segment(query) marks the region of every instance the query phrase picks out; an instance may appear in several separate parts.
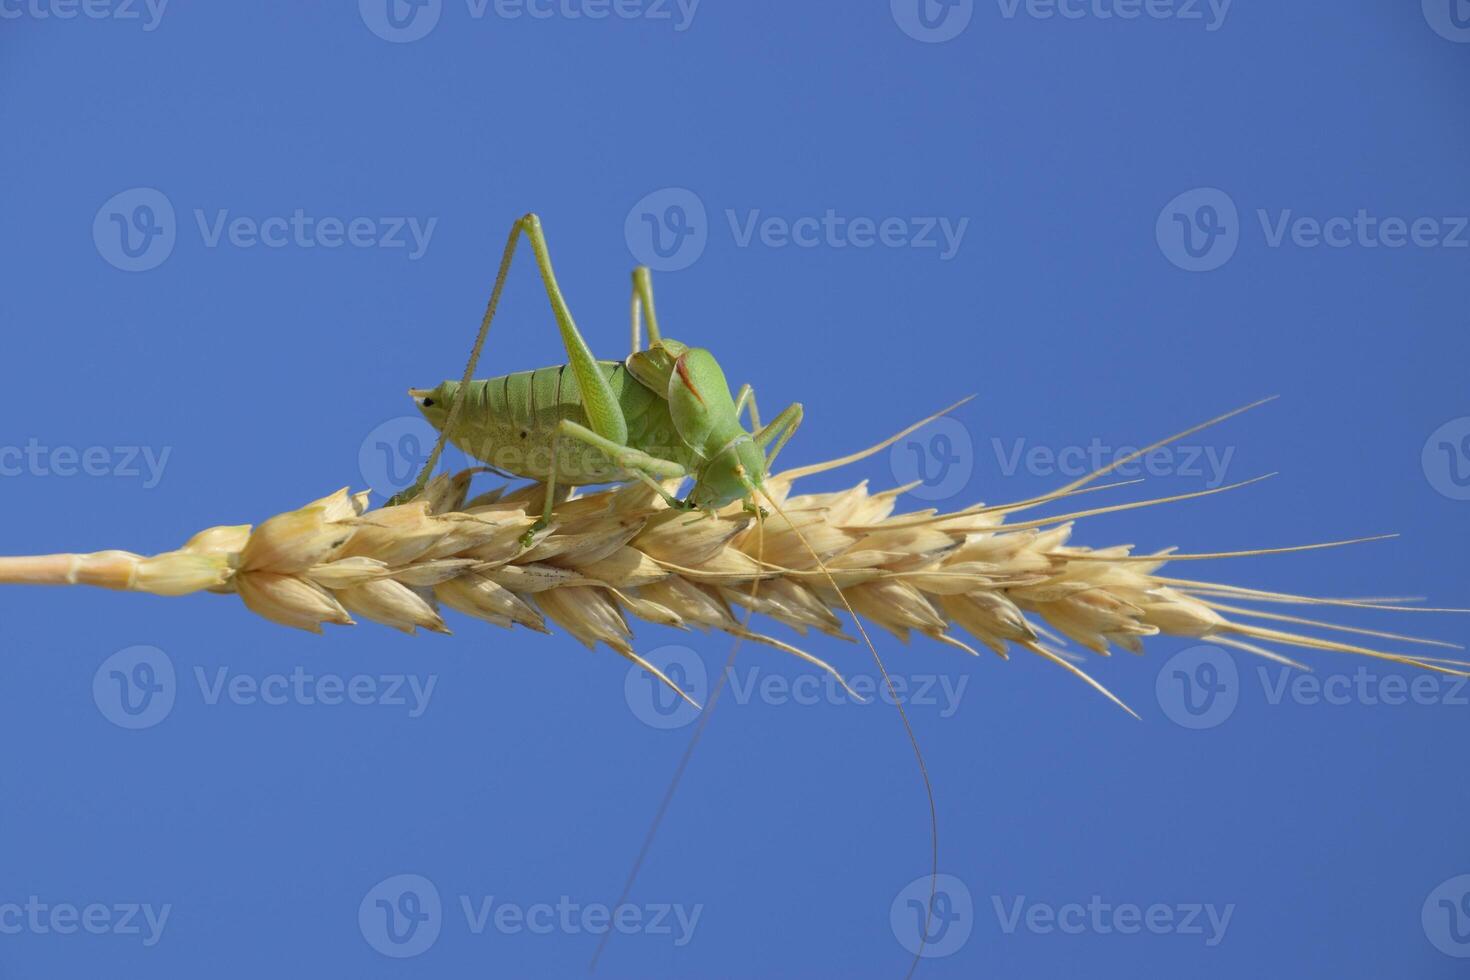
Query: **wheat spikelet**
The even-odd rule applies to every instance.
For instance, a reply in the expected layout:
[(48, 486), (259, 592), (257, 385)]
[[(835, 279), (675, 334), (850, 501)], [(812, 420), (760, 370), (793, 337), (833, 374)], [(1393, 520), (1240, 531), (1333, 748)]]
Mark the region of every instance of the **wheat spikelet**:
[(548, 619), (589, 647), (603, 643), (687, 696), (635, 651), (629, 617), (667, 626), (729, 632), (788, 652), (842, 680), (834, 666), (776, 638), (744, 629), (734, 610), (740, 606), (796, 629), (843, 636), (839, 599), (800, 539), (804, 534), (856, 611), (904, 641), (916, 633), (979, 656), (959, 632), (1003, 658), (1019, 647), (1077, 675), (1127, 711), (1131, 710), (1076, 665), (1081, 658), (1060, 648), (1063, 638), (1103, 656), (1114, 647), (1141, 654), (1145, 638), (1162, 633), (1217, 642), (1300, 667), (1254, 641), (1363, 655), (1434, 671), (1461, 673), (1462, 661), (1406, 656), (1247, 622), (1254, 619), (1445, 647), (1449, 644), (1245, 608), (1239, 602), (1330, 604), (1402, 609), (1383, 600), (1313, 599), (1159, 575), (1165, 562), (1222, 555), (1132, 554), (1129, 547), (1093, 549), (1068, 544), (1077, 517), (1163, 501), (1127, 503), (1007, 525), (1008, 515), (1100, 488), (1070, 487), (1059, 493), (1010, 505), (894, 514), (902, 489), (870, 494), (865, 483), (840, 492), (792, 495), (793, 480), (823, 467), (811, 467), (768, 478), (767, 488), (785, 516), (768, 516), (759, 535), (754, 516), (735, 504), (713, 517), (672, 510), (649, 488), (637, 483), (558, 502), (552, 522), (524, 548), (520, 540), (541, 510), (542, 486), (466, 499), (475, 469), (437, 478), (412, 502), (370, 510), (367, 494), (340, 491), (257, 525), (209, 527), (174, 551), (147, 557), (124, 551), (0, 559), (0, 583), (81, 584), (167, 595), (206, 591), (237, 594), (250, 610), (279, 624), (320, 632), (324, 624), (352, 624), (357, 616), (403, 630), (449, 632), (440, 612), (444, 608), (500, 626), (548, 632)]

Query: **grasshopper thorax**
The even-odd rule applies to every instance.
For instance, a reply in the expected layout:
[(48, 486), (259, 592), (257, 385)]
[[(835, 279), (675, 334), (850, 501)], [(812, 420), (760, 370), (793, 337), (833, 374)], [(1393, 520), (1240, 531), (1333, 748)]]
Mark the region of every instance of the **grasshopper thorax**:
[(765, 472), (765, 455), (742, 425), (724, 374), (713, 354), (706, 349), (689, 347), (666, 338), (630, 356), (625, 362), (631, 374), (641, 383), (666, 398), (672, 423), (681, 441), (699, 461), (693, 471), (694, 484), (688, 502), (701, 509), (714, 510), (751, 494), (753, 486), (760, 486)]

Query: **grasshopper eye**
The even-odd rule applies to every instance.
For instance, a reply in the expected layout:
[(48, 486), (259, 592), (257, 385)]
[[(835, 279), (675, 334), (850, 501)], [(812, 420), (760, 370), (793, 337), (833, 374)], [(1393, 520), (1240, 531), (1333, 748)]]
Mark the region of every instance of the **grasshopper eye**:
[(430, 397), (426, 397), (422, 399), (422, 404), (425, 408), (434, 406), (434, 400)]

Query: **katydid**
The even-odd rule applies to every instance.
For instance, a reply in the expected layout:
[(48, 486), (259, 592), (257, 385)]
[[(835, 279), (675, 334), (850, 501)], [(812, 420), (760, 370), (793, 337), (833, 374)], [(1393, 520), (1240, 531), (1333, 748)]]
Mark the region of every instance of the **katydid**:
[[(634, 269), (631, 306), (632, 353), (622, 362), (596, 359), (578, 330), (558, 286), (539, 219), (530, 213), (514, 225), (482, 328), (464, 378), (409, 392), (425, 417), (440, 433), (441, 448), (445, 439), (498, 470), (547, 484), (543, 514), (525, 536), (526, 544), (548, 523), (557, 487), (641, 480), (659, 493), (670, 506), (711, 513), (739, 499), (752, 509), (769, 467), (802, 420), (802, 405), (794, 403), (762, 427), (752, 388), (746, 384), (733, 399), (722, 369), (710, 351), (661, 337), (648, 268)], [(504, 275), (521, 233), (529, 239), (569, 363), (485, 379), (471, 380), (483, 339), (504, 282)], [(685, 500), (675, 499), (660, 482), (690, 476), (694, 482)], [(646, 319), (650, 346), (639, 350), (642, 320)], [(429, 465), (408, 497), (417, 492), (433, 467)], [(741, 414), (748, 412), (753, 432), (742, 426)]]
[[(762, 426), (753, 390), (747, 383), (733, 399), (722, 369), (711, 352), (663, 337), (658, 327), (649, 269), (635, 268), (630, 308), (632, 351), (623, 362), (596, 359), (578, 330), (556, 280), (539, 218), (532, 212), (514, 222), (487, 306), (462, 379), (408, 392), (440, 436), (415, 484), (396, 499), (410, 499), (424, 489), (447, 440), (498, 470), (546, 483), (542, 514), (521, 539), (527, 548), (549, 523), (558, 486), (641, 480), (673, 508), (711, 513), (739, 500), (760, 520), (764, 514), (757, 497), (781, 509), (763, 488), (772, 463), (802, 421), (803, 407), (795, 402)], [(569, 363), (479, 380), (472, 379), (521, 234), (529, 239)], [(793, 523), (792, 528), (849, 614), (872, 654), (887, 691), (896, 705), (917, 760), (928, 801), (930, 824), (930, 899), (919, 950), (909, 972), (920, 960), (937, 882), (937, 812), (924, 758), (895, 687), (865, 628), (819, 555)], [(685, 500), (674, 499), (661, 482), (691, 476), (694, 482)], [(641, 350), (642, 323), (646, 319), (650, 346)], [(742, 426), (741, 414), (748, 413), (752, 429)]]

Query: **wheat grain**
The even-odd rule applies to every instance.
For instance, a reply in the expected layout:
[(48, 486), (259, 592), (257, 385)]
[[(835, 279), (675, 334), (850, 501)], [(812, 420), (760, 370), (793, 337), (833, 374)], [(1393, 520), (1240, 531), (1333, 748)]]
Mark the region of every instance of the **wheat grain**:
[(904, 641), (916, 633), (978, 655), (955, 628), (1004, 659), (1013, 647), (1027, 650), (1078, 675), (1121, 706), (1127, 707), (1077, 666), (1078, 657), (1059, 648), (1059, 636), (1103, 656), (1114, 647), (1141, 654), (1144, 640), (1159, 633), (1219, 642), (1300, 667), (1254, 641), (1362, 655), (1458, 675), (1467, 664), (1442, 658), (1411, 657), (1249, 623), (1252, 618), (1412, 643), (1449, 644), (1254, 610), (1219, 600), (1385, 607), (1385, 600), (1320, 600), (1160, 576), (1166, 561), (1208, 556), (1134, 555), (1129, 547), (1091, 549), (1068, 544), (1077, 517), (1150, 503), (1130, 503), (1007, 525), (1008, 515), (1099, 488), (1069, 487), (1063, 492), (1010, 505), (894, 514), (901, 489), (871, 494), (864, 483), (841, 492), (792, 495), (793, 479), (818, 467), (768, 478), (767, 488), (786, 515), (765, 518), (763, 530), (738, 503), (712, 518), (669, 509), (651, 489), (636, 483), (558, 502), (552, 522), (524, 548), (519, 541), (541, 511), (541, 486), (466, 499), (475, 470), (436, 478), (414, 502), (370, 510), (367, 495), (340, 491), (257, 525), (209, 527), (174, 551), (146, 557), (124, 551), (0, 559), (0, 583), (81, 584), (167, 595), (206, 591), (237, 594), (250, 610), (274, 622), (320, 633), (323, 624), (352, 624), (355, 616), (406, 631), (448, 632), (440, 607), (504, 627), (548, 632), (548, 618), (589, 647), (602, 643), (678, 688), (635, 652), (629, 617), (684, 629), (723, 630), (787, 651), (841, 679), (837, 668), (781, 640), (743, 628), (733, 609), (742, 606), (797, 630), (842, 635), (840, 600), (795, 531), (806, 537), (856, 611)]

